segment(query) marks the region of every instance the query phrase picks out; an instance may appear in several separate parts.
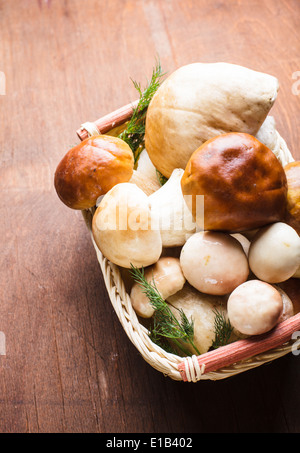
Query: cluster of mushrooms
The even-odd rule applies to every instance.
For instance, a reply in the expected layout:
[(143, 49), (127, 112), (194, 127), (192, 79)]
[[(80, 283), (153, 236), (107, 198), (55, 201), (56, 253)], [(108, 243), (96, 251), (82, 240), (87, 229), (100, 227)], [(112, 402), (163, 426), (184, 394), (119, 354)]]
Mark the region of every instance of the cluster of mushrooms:
[[(279, 284), (300, 275), (300, 162), (285, 164), (278, 153), (278, 138), (273, 117), (268, 116), (277, 96), (278, 81), (275, 77), (228, 63), (194, 63), (180, 68), (168, 77), (157, 90), (148, 108), (146, 120), (145, 148), (135, 166), (131, 148), (120, 138), (107, 135), (91, 136), (67, 152), (57, 167), (55, 175), (55, 188), (60, 199), (72, 209), (93, 209), (92, 231), (95, 243), (105, 257), (125, 272), (133, 266), (145, 269), (145, 277), (150, 282), (154, 282), (161, 295), (173, 309), (180, 308), (194, 321), (194, 342), (201, 353), (208, 351), (215, 337), (214, 321), (216, 308), (223, 312), (234, 328), (232, 339), (269, 332), (277, 323), (295, 314), (295, 306)], [(133, 307), (140, 318), (152, 318), (154, 310), (141, 287), (129, 278), (129, 291)], [(163, 175), (168, 181), (162, 186), (158, 174)]]

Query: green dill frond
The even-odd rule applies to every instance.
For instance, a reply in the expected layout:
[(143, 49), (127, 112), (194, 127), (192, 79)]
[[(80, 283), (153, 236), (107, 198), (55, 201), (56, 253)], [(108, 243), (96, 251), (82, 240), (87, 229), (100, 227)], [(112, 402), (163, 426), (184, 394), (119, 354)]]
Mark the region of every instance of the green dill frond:
[(186, 355), (192, 355), (185, 345), (188, 344), (193, 347), (197, 354), (200, 354), (193, 342), (194, 332), (194, 324), (192, 320), (189, 320), (182, 309), (176, 309), (179, 313), (179, 320), (174, 314), (171, 309), (169, 304), (163, 299), (156, 286), (154, 281), (150, 282), (145, 278), (144, 268), (139, 269), (131, 264), (130, 272), (133, 278), (142, 288), (143, 293), (145, 293), (154, 309), (153, 323), (150, 329), (150, 336), (157, 345), (160, 340), (164, 345), (167, 338), (169, 344), (173, 345), (177, 350), (178, 348)]
[(161, 83), (161, 80), (164, 75), (162, 72), (160, 61), (157, 59), (156, 65), (153, 69), (150, 81), (147, 81), (147, 85), (145, 89), (141, 89), (141, 84), (131, 79), (133, 84), (139, 95), (139, 100), (137, 106), (134, 108), (132, 116), (125, 130), (118, 137), (122, 139), (130, 146), (133, 152), (135, 162), (137, 162), (139, 156), (144, 146), (144, 141), (146, 117), (147, 109), (150, 103), (150, 102)]
[(215, 349), (225, 345), (229, 342), (233, 329), (229, 319), (226, 319), (225, 315), (217, 310), (214, 311), (215, 315), (214, 327), (215, 331), (215, 339), (213, 342), (212, 347)]
[(168, 178), (163, 175), (161, 174), (163, 173), (158, 172), (160, 171), (156, 169), (156, 172), (157, 178), (161, 186), (163, 186), (168, 180)]

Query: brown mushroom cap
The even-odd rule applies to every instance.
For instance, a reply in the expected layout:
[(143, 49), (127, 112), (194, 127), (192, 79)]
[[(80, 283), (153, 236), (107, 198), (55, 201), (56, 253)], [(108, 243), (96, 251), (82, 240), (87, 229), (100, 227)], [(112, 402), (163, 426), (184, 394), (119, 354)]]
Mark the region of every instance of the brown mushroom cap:
[(300, 161), (296, 161), (288, 164), (284, 167), (287, 179), (288, 187), (288, 192), (287, 196), (288, 202), (288, 210), (287, 221), (300, 235)]
[(181, 250), (180, 261), (183, 272), (187, 280), (193, 287), (206, 294), (219, 295), (224, 295), (229, 293), (239, 285), (247, 280), (249, 270), (247, 258), (239, 241), (228, 234), (216, 232), (198, 232), (189, 238)]
[(228, 299), (227, 306), (229, 320), (233, 327), (243, 334), (250, 335), (256, 335), (264, 333), (272, 329), (277, 323), (283, 311), (283, 301), (280, 293), (271, 285), (265, 282), (258, 280), (249, 280), (236, 288), (231, 294)]
[(193, 153), (186, 167), (181, 183), (183, 193), (187, 198), (187, 203), (197, 222), (197, 213), (195, 209), (197, 196), (204, 196), (204, 229), (211, 230), (220, 230), (232, 232), (239, 232), (260, 227), (283, 219), (286, 214), (287, 183), (285, 173), (282, 166), (273, 153), (264, 145), (251, 135), (242, 133), (228, 133), (216, 137), (206, 142)]
[(58, 165), (55, 173), (54, 184), (58, 195), (62, 202), (72, 209), (87, 209), (96, 205), (98, 197), (108, 192), (115, 184), (129, 181), (133, 173), (133, 167), (134, 163), (133, 154), (127, 143), (116, 137), (104, 135), (99, 135), (88, 138), (68, 151)]

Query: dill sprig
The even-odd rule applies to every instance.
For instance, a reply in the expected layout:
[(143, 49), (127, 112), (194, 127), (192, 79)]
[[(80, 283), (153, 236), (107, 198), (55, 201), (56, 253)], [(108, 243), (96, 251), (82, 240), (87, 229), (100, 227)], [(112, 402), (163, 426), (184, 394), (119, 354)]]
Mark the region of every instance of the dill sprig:
[(214, 323), (215, 335), (215, 339), (213, 342), (212, 346), (215, 350), (216, 349), (227, 344), (229, 342), (233, 329), (229, 319), (226, 319), (225, 315), (217, 310), (214, 311), (215, 317)]
[[(187, 344), (191, 345), (197, 354), (201, 355), (194, 343), (194, 325), (193, 320), (189, 320), (182, 309), (179, 309), (175, 307), (179, 314), (178, 319), (173, 313), (168, 303), (163, 299), (156, 286), (154, 280), (150, 283), (145, 277), (143, 268), (139, 269), (131, 264), (131, 274), (134, 280), (141, 285), (143, 292), (145, 293), (154, 309), (153, 323), (150, 329), (150, 337), (152, 341), (168, 350), (173, 352), (178, 350), (181, 350), (184, 355), (193, 355), (186, 347)], [(165, 345), (167, 340), (168, 346)]]
[(161, 80), (164, 75), (162, 71), (160, 62), (158, 58), (152, 73), (151, 79), (146, 88), (142, 89), (140, 83), (137, 82), (131, 79), (135, 88), (139, 94), (139, 100), (137, 106), (134, 108), (132, 116), (127, 125), (125, 130), (119, 135), (119, 138), (123, 139), (131, 148), (133, 152), (135, 162), (137, 162), (139, 156), (144, 147), (145, 126), (147, 109), (153, 96), (157, 90), (161, 83)]

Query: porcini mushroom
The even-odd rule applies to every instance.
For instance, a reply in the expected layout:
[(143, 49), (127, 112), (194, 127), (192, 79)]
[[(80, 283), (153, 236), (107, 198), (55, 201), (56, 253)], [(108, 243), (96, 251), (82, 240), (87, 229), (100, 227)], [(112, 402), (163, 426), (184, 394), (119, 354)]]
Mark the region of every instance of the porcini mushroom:
[(62, 202), (71, 208), (83, 210), (95, 206), (98, 198), (106, 193), (116, 184), (129, 181), (132, 176), (134, 163), (133, 154), (128, 144), (119, 138), (105, 135), (99, 135), (88, 138), (68, 151), (58, 165), (56, 169), (54, 181), (55, 188), (58, 195)]
[[(198, 196), (204, 196), (204, 229), (225, 231), (233, 233), (259, 228), (273, 222), (282, 221), (286, 215), (287, 182), (285, 173), (281, 164), (276, 157), (273, 152), (251, 135), (243, 133), (229, 133), (216, 136), (206, 142), (193, 153), (188, 162), (181, 180), (182, 191), (184, 196), (188, 196), (187, 203), (197, 223), (198, 219), (196, 209)], [(203, 224), (203, 218), (201, 212), (199, 221)]]
[(296, 271), (293, 275), (292, 277), (295, 278), (300, 278), (300, 266), (299, 266)]
[(251, 243), (249, 253), (249, 264), (252, 271), (258, 279), (271, 283), (277, 283), (285, 281), (294, 275), (300, 264), (300, 238), (295, 230), (290, 226), (285, 223), (278, 222), (265, 227), (258, 231)]
[(160, 86), (151, 101), (147, 111), (145, 140), (146, 148), (150, 158), (154, 165), (164, 176), (169, 177), (175, 168), (185, 168), (192, 153), (206, 141), (217, 135), (231, 131), (248, 133), (252, 135), (256, 134), (274, 103), (276, 98), (279, 85), (275, 77), (232, 64), (222, 63), (194, 63), (183, 66), (172, 73)]
[(286, 222), (290, 225), (300, 234), (300, 161), (295, 161), (288, 164), (284, 167), (284, 169), (287, 179), (288, 188), (287, 199), (287, 217)]
[[(216, 313), (218, 312), (226, 317), (226, 302), (224, 297), (220, 296), (204, 294), (198, 291), (186, 282), (183, 288), (174, 295), (169, 297), (167, 300), (175, 316), (180, 315), (178, 310), (182, 309), (188, 319), (192, 319), (194, 327), (194, 336), (193, 340), (195, 345), (201, 354), (207, 352), (212, 345), (216, 337), (215, 322)], [(191, 352), (195, 354), (195, 351), (191, 347)]]
[(188, 208), (183, 196), (181, 188), (181, 178), (184, 172), (182, 169), (175, 169), (169, 179), (160, 189), (149, 196), (149, 200), (152, 212), (155, 213), (159, 223), (159, 228), (161, 232), (163, 247), (171, 247), (182, 246), (186, 241), (196, 230), (196, 224), (189, 209)]
[(137, 267), (148, 266), (156, 262), (160, 257), (162, 250), (162, 244), (160, 232), (152, 226), (156, 223), (151, 211), (147, 195), (139, 188), (135, 184), (129, 183), (120, 183), (114, 187), (104, 196), (94, 214), (92, 224), (92, 231), (95, 242), (99, 249), (105, 257), (113, 263), (126, 268), (130, 268), (131, 264)]
[(258, 335), (267, 332), (273, 328), (278, 322), (283, 310), (283, 301), (280, 293), (271, 285), (265, 282), (258, 280), (249, 280), (236, 288), (230, 295), (228, 299), (227, 306), (228, 317), (232, 326), (243, 334), (250, 335)]
[(283, 138), (281, 137), (276, 128), (276, 123), (274, 117), (268, 115), (256, 135), (256, 137), (259, 141), (265, 145), (272, 151), (283, 166), (287, 165), (287, 163), (293, 161), (294, 159)]
[(139, 156), (137, 163), (137, 170), (138, 172), (143, 174), (152, 179), (157, 181), (157, 171), (150, 159), (146, 149), (143, 149)]
[(209, 232), (205, 231), (196, 233), (188, 239), (181, 251), (180, 260), (181, 266), (185, 277), (192, 286), (204, 293), (216, 295), (224, 295), (230, 293), (239, 285), (247, 280), (249, 272), (248, 261), (243, 249), (239, 241), (228, 234), (217, 232)]
[[(180, 262), (178, 258), (164, 256), (160, 258), (155, 264), (145, 269), (144, 274), (146, 280), (151, 283), (154, 283), (157, 289), (164, 300), (173, 295), (177, 292), (182, 289), (186, 281), (181, 269)], [(154, 314), (154, 309), (139, 283), (135, 282), (132, 286), (130, 296), (133, 308), (140, 317), (149, 318)]]
[(278, 324), (279, 323), (293, 316), (294, 314), (294, 305), (291, 299), (284, 290), (277, 285), (273, 285), (275, 289), (279, 292), (282, 298), (283, 306), (283, 308), (280, 316), (278, 320)]

